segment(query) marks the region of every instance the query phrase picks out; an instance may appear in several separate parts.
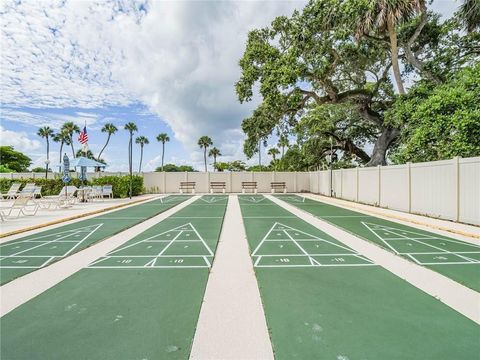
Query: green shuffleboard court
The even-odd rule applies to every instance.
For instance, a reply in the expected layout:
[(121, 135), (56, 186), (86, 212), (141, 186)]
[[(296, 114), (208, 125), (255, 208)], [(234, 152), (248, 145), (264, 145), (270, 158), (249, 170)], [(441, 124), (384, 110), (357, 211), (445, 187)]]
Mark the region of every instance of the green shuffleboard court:
[(476, 291), (480, 291), (480, 246), (397, 223), (343, 208), (295, 195), (275, 195), (280, 199), (353, 234), (363, 238), (420, 265), (427, 267), (456, 281)]
[(480, 327), (472, 321), (359, 254), (345, 245), (260, 195), (239, 196), (240, 204), (248, 241), (276, 359), (326, 359), (343, 360), (366, 359), (372, 360), (417, 359), (476, 359), (480, 351)]
[(50, 264), (100, 241), (112, 236), (163, 212), (191, 197), (185, 196), (172, 195), (167, 197), (104, 214), (98, 216), (20, 238), (0, 245), (0, 285)]
[(2, 317), (2, 336), (1, 351), (2, 359), (111, 359), (119, 360), (188, 359), (209, 273), (222, 225), (228, 197), (223, 195), (204, 196), (168, 218), (153, 226), (116, 249), (42, 294)]

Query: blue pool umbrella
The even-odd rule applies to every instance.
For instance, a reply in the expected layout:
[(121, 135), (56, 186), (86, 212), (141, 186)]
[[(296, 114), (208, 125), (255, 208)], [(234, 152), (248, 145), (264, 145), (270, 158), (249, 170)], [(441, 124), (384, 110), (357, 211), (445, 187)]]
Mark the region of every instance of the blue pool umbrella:
[(76, 157), (78, 158), (74, 158), (71, 162), (71, 166), (76, 167), (99, 167), (104, 168), (108, 165), (101, 163), (95, 160), (84, 157)]
[(63, 175), (62, 180), (65, 184), (71, 181), (70, 174), (69, 176), (70, 168), (70, 162), (68, 157), (66, 153), (65, 152), (63, 159)]
[[(68, 157), (66, 153), (65, 152), (63, 159), (63, 175), (62, 180), (64, 184), (66, 184), (70, 182), (71, 180), (69, 173), (70, 169), (70, 162)], [(65, 195), (67, 198), (67, 187), (65, 187)]]

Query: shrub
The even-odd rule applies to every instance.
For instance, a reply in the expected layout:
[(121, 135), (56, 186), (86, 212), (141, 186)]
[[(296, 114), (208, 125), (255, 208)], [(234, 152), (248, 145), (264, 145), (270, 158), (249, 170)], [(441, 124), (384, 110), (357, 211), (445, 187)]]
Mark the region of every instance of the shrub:
[[(92, 185), (112, 185), (114, 197), (118, 197), (123, 198), (128, 197), (129, 193), (129, 176), (107, 176), (98, 178), (92, 180)], [(141, 194), (144, 192), (143, 183), (143, 177), (138, 175), (132, 175), (132, 196), (136, 196)]]
[[(12, 183), (16, 182), (23, 183), (22, 188), (27, 183), (34, 183), (38, 186), (42, 186), (42, 196), (58, 195), (64, 185), (61, 179), (46, 179), (42, 178), (38, 179), (4, 179), (0, 179), (0, 188), (1, 192), (7, 192), (9, 189)], [(128, 197), (129, 183), (129, 176), (107, 176), (104, 177), (85, 182), (85, 185), (112, 185), (113, 191), (113, 196), (116, 198), (123, 198)], [(143, 177), (136, 175), (132, 176), (132, 195), (135, 196), (143, 193)], [(78, 187), (82, 186), (81, 180), (74, 178), (67, 184)]]

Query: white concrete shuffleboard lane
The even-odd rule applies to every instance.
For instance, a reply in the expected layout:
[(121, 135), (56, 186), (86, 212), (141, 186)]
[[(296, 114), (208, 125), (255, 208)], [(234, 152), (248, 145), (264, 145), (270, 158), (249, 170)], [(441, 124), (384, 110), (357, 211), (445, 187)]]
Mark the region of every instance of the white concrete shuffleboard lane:
[(274, 358), (258, 286), (249, 252), (237, 195), (231, 195), (228, 203), (223, 226), (212, 269), (209, 277), (190, 356), (191, 360), (222, 359), (259, 359), (266, 360)]

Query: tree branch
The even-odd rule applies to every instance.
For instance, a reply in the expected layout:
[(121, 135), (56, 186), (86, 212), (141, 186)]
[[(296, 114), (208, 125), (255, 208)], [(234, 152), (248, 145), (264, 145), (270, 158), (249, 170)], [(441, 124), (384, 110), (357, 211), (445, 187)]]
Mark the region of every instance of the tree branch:
[(412, 51), (412, 47), (414, 42), (416, 41), (427, 22), (427, 10), (425, 4), (422, 4), (421, 9), (420, 22), (412, 35), (407, 42), (403, 47), (407, 61), (421, 73), (425, 75), (429, 79), (433, 81), (438, 84), (442, 82), (440, 78), (437, 77), (429, 71), (425, 70), (425, 65), (418, 59)]

